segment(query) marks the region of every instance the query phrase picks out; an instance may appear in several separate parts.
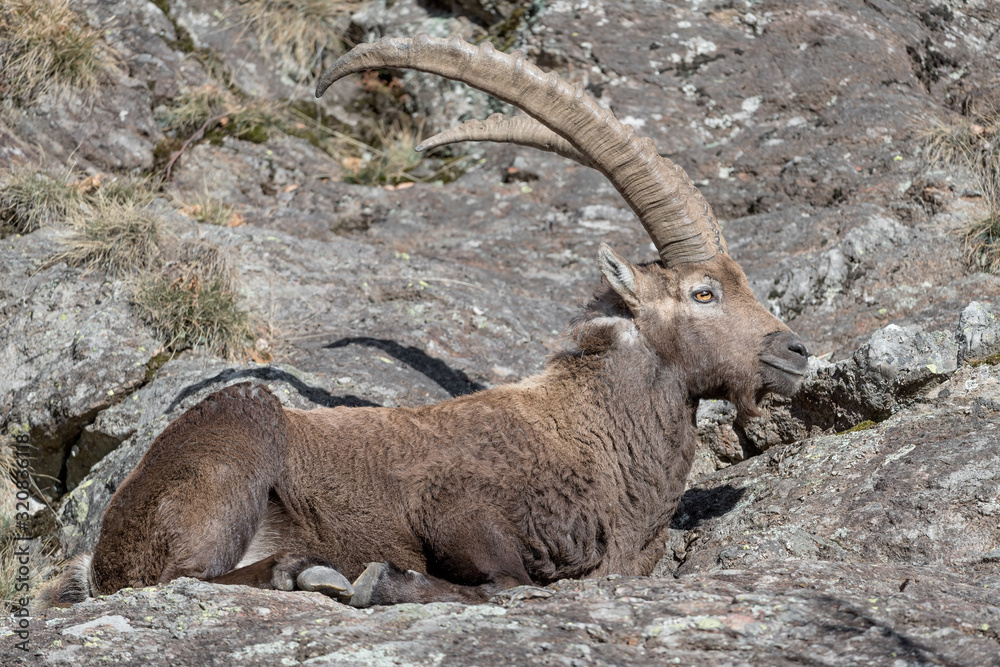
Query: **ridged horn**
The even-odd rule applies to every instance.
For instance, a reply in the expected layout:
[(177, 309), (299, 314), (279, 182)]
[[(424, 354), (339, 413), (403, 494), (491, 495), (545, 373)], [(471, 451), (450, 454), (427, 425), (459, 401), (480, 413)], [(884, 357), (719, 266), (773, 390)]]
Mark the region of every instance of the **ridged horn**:
[(508, 116), (496, 113), (483, 120), (474, 119), (429, 137), (416, 146), (416, 150), (423, 151), (449, 144), (467, 141), (485, 141), (517, 144), (555, 153), (589, 167), (593, 167), (592, 163), (566, 140), (530, 116)]
[(343, 56), (323, 74), (317, 85), (317, 98), (335, 81), (352, 73), (389, 67), (419, 70), (458, 80), (516, 106), (563, 138), (607, 177), (640, 219), (666, 265), (705, 261), (728, 250), (710, 207), (681, 168), (658, 154), (651, 140), (638, 137), (632, 127), (618, 121), (610, 111), (603, 109), (578, 85), (570, 85), (553, 73), (546, 74), (526, 60), (522, 51), (507, 54), (496, 51), (488, 41), (476, 47), (458, 38), (441, 39), (419, 34), (416, 38), (384, 38), (375, 43), (359, 45)]

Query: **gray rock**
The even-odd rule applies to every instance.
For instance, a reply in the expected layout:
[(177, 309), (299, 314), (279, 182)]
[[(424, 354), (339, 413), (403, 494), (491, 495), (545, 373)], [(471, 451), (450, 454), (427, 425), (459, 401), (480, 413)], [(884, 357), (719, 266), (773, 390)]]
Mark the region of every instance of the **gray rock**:
[(972, 301), (961, 314), (956, 337), (958, 348), (958, 363), (975, 363), (990, 360), (995, 362), (996, 355), (1000, 354), (1000, 323), (995, 315), (987, 310), (980, 302)]
[(28, 653), (10, 648), (12, 638), (4, 636), (4, 664), (104, 664), (109, 661), (161, 665), (201, 663), (208, 655), (219, 661), (251, 665), (280, 664), (392, 664), (396, 665), (567, 664), (625, 665), (698, 664), (878, 664), (892, 656), (897, 664), (996, 665), (996, 629), (1000, 623), (996, 577), (959, 576), (920, 566), (792, 561), (773, 562), (766, 568), (735, 570), (672, 579), (624, 578), (558, 582), (549, 587), (553, 594), (514, 601), (513, 605), (410, 604), (357, 610), (314, 593), (267, 591), (181, 579), (161, 587), (122, 591), (66, 609), (48, 609), (35, 616)]
[(190, 39), (194, 49), (203, 49), (216, 54), (222, 61), (236, 86), (250, 96), (263, 99), (276, 99), (305, 98), (310, 84), (308, 78), (311, 72), (301, 72), (293, 63), (272, 61), (268, 59), (253, 29), (250, 16), (239, 3), (226, 0), (171, 0), (167, 3), (170, 18), (178, 28), (183, 30)]
[(875, 333), (855, 354), (852, 360), (854, 368), (842, 367), (848, 384), (857, 391), (859, 401), (872, 416), (891, 413), (899, 402), (925, 386), (930, 382), (940, 381), (957, 368), (957, 347), (952, 336), (944, 332), (925, 333), (890, 325)]
[(91, 26), (101, 30), (103, 37), (118, 53), (128, 67), (130, 77), (145, 84), (151, 95), (150, 108), (154, 108), (164, 100), (176, 96), (184, 86), (195, 86), (204, 84), (207, 74), (201, 63), (183, 51), (181, 36), (169, 16), (161, 10), (161, 6), (170, 6), (166, 3), (155, 3), (148, 0), (76, 0), (73, 4), (86, 16)]
[(837, 245), (816, 255), (797, 256), (787, 262), (770, 285), (755, 285), (755, 290), (762, 302), (766, 302), (777, 316), (793, 319), (808, 306), (831, 306), (839, 295), (847, 293), (853, 282), (865, 273), (867, 268), (891, 247), (908, 244), (912, 233), (896, 220), (875, 214), (864, 225), (849, 230)]
[(736, 417), (736, 408), (731, 402), (720, 400), (704, 400), (699, 403), (696, 417), (697, 423), (698, 447), (696, 451), (696, 458), (690, 474), (692, 479), (696, 479), (705, 474), (746, 459), (746, 454), (733, 427)]
[(810, 434), (813, 428), (844, 430), (866, 421), (881, 421), (916, 400), (922, 390), (946, 380), (957, 368), (957, 346), (952, 335), (945, 332), (925, 333), (914, 328), (889, 325), (878, 331), (848, 359), (834, 364), (817, 364), (816, 374), (799, 394), (791, 399), (777, 399), (772, 403), (777, 409), (770, 410), (771, 426), (764, 426), (759, 420), (746, 425), (746, 435), (758, 450), (763, 451), (778, 443), (788, 443)]
[(95, 94), (67, 90), (42, 96), (28, 112), (15, 116), (11, 123), (13, 130), (25, 140), (36, 143), (52, 158), (97, 170), (131, 170), (152, 168), (154, 148), (163, 137), (153, 118), (150, 92), (145, 84), (128, 77), (122, 77)]
[(530, 9), (533, 4), (532, 0), (449, 0), (439, 3), (447, 6), (454, 12), (466, 15), (473, 19), (481, 22), (486, 25), (495, 24), (510, 18), (519, 7), (523, 9)]
[[(504, 0), (497, 2), (478, 2), (474, 0), (458, 0), (449, 4), (456, 15), (450, 16), (439, 11), (431, 4), (414, 0), (400, 0), (395, 2), (377, 1), (368, 3), (351, 17), (352, 29), (362, 37), (359, 41), (374, 41), (383, 36), (411, 37), (422, 32), (439, 38), (457, 35), (472, 42), (481, 34), (467, 18), (490, 20), (492, 16), (507, 18), (517, 3)], [(511, 108), (487, 95), (466, 85), (445, 80), (440, 77), (401, 69), (398, 73), (405, 84), (407, 93), (412, 99), (408, 103), (413, 117), (427, 123), (423, 126), (424, 137), (471, 118), (485, 118), (493, 112), (510, 112)], [(458, 146), (451, 148), (458, 153), (479, 151), (474, 144), (469, 146)]]

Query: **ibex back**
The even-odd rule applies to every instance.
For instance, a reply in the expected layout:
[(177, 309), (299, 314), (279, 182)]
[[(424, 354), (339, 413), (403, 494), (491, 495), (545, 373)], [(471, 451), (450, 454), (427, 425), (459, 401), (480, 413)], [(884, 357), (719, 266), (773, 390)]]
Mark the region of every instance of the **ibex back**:
[(581, 91), (523, 62), (523, 56), (422, 36), (413, 40), (389, 39), (355, 48), (322, 77), (318, 94), (339, 77), (364, 69), (393, 66), (420, 69), (460, 79), (522, 108), (530, 115), (467, 123), (427, 142), (425, 146), (464, 140), (502, 140), (552, 150), (604, 172), (637, 214), (660, 253), (661, 261), (637, 266), (604, 245), (597, 256), (604, 281), (569, 329), (570, 349), (553, 357), (539, 376), (438, 404), (417, 408), (286, 409), (264, 388), (242, 383), (213, 394), (168, 427), (113, 496), (95, 553), (69, 570), (55, 594), (59, 603), (189, 575), (214, 582), (321, 591), (357, 606), (431, 600), (479, 601), (507, 587), (606, 574), (648, 575), (663, 552), (668, 524), (683, 492), (695, 451), (695, 414), (700, 398), (726, 398), (750, 416), (765, 393), (793, 394), (807, 371), (807, 353), (799, 338), (757, 302), (741, 269), (729, 256), (716, 219), (685, 173)]

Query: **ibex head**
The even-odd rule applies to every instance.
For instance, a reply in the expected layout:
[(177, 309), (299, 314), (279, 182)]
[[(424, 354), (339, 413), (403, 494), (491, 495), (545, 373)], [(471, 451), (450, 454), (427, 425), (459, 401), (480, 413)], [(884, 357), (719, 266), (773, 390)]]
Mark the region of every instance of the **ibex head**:
[(727, 255), (720, 253), (709, 260), (669, 267), (659, 262), (636, 266), (604, 244), (598, 255), (606, 283), (596, 294), (585, 316), (574, 323), (572, 334), (582, 350), (596, 354), (623, 345), (644, 345), (654, 352), (688, 390), (691, 398), (723, 398), (732, 401), (744, 416), (757, 416), (756, 402), (768, 391), (786, 395), (796, 392), (807, 371), (808, 353), (798, 337), (757, 302), (739, 265)]
[(808, 353), (799, 338), (757, 301), (740, 266), (730, 257), (719, 224), (707, 202), (681, 168), (658, 154), (651, 140), (638, 137), (631, 126), (619, 122), (609, 110), (603, 109), (580, 86), (564, 82), (554, 73), (546, 74), (524, 59), (523, 53), (503, 54), (486, 41), (477, 48), (455, 37), (447, 40), (421, 35), (413, 39), (389, 38), (354, 48), (323, 75), (317, 87), (317, 97), (336, 80), (348, 74), (375, 68), (398, 67), (427, 71), (467, 83), (523, 110), (528, 116), (508, 117), (497, 114), (484, 121), (471, 121), (426, 140), (420, 150), (464, 140), (512, 142), (552, 151), (603, 172), (637, 215), (658, 250), (662, 263), (637, 266), (603, 245), (598, 259), (608, 284), (574, 328), (576, 341), (584, 351), (598, 351), (617, 344), (643, 344), (686, 377), (692, 398), (715, 397), (731, 399), (744, 415), (756, 415), (756, 403), (767, 391), (794, 394), (806, 373)]

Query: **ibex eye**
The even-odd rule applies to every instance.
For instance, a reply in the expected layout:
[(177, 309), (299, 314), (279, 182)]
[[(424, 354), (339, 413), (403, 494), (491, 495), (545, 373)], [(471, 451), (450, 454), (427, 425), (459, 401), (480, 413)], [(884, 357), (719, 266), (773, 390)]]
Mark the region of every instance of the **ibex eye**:
[(714, 295), (711, 291), (707, 290), (704, 290), (697, 292), (693, 295), (696, 300), (700, 302), (706, 303), (711, 301), (714, 299)]

